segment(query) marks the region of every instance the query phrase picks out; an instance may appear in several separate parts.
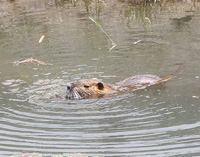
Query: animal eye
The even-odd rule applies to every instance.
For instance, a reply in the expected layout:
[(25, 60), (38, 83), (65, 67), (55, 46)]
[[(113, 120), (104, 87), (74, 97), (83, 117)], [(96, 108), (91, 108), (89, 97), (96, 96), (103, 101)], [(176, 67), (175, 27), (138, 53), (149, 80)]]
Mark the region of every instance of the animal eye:
[(99, 90), (103, 90), (104, 88), (104, 86), (102, 82), (99, 82), (97, 85), (97, 86)]
[(91, 86), (85, 85), (84, 86), (85, 88), (89, 88)]
[(69, 86), (67, 86), (67, 89), (70, 90), (72, 88)]

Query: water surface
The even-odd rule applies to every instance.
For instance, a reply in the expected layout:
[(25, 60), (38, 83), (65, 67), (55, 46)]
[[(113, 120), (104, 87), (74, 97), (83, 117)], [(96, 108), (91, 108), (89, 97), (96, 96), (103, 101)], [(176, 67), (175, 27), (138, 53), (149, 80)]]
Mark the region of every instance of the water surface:
[[(199, 84), (200, 78), (200, 26), (200, 19), (199, 2), (169, 2), (140, 4), (116, 1), (110, 1), (105, 4), (92, 2), (87, 4), (82, 1), (77, 2), (75, 7), (69, 2), (46, 0), (33, 0), (29, 1), (18, 0), (14, 1), (0, 1), (0, 82), (0, 91), (0, 156), (7, 156), (15, 154), (38, 152), (44, 154), (81, 153), (92, 156), (200, 156), (200, 103), (199, 98), (200, 88)], [(181, 63), (184, 67), (184, 71), (174, 79), (166, 83), (137, 92), (112, 98), (72, 101), (56, 98), (55, 93), (64, 96), (67, 82), (90, 78), (99, 78), (107, 82), (114, 82), (133, 75), (142, 74), (168, 75), (177, 70)], [(32, 63), (15, 65), (15, 61), (20, 61), (31, 57), (53, 64), (51, 65), (40, 65)], [(100, 29), (87, 16), (93, 16), (117, 45), (114, 49), (108, 52), (112, 46), (110, 41)], [(45, 35), (43, 42), (38, 44), (41, 35)]]

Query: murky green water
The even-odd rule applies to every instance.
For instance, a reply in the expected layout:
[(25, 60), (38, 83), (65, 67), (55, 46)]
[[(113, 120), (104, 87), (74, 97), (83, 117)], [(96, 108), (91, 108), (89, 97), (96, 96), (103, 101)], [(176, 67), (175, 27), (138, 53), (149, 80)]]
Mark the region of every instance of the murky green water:
[[(11, 1), (2, 0), (0, 4), (0, 108), (0, 156), (7, 156), (15, 154), (38, 152), (44, 154), (81, 153), (92, 156), (196, 156), (200, 156), (200, 43), (200, 2), (167, 2), (152, 4), (145, 4), (139, 5), (116, 1), (110, 1), (105, 4), (98, 4), (92, 1), (88, 6), (82, 1), (78, 1), (75, 7), (69, 2), (65, 2), (49, 0), (38, 0), (25, 1), (21, 0)], [(164, 84), (131, 94), (108, 99), (69, 101), (56, 98), (55, 93), (64, 96), (67, 82), (89, 78), (99, 78), (107, 82), (114, 82), (133, 75), (144, 74), (166, 75), (174, 72), (178, 68), (177, 64), (181, 64), (185, 67), (183, 73), (176, 78)], [(53, 65), (24, 64), (14, 65), (14, 61), (20, 61), (32, 57)], [(112, 46), (110, 41), (96, 25), (87, 16), (93, 16), (117, 45), (112, 51), (108, 52)], [(41, 35), (45, 35), (43, 42), (38, 44)]]

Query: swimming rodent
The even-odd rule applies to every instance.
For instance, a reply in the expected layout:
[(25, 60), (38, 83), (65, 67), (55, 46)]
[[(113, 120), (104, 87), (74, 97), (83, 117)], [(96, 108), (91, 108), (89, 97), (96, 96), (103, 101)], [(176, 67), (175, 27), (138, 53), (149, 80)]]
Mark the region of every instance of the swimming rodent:
[(146, 88), (146, 87), (161, 83), (169, 80), (176, 77), (179, 74), (183, 71), (183, 66), (180, 66), (178, 70), (174, 73), (166, 76), (146, 75), (137, 75), (130, 77), (118, 82), (116, 82), (112, 84), (106, 83), (102, 81), (95, 78), (96, 79), (81, 80), (67, 85), (66, 99), (90, 99), (106, 97), (110, 97), (114, 95), (118, 95), (129, 92), (135, 91), (137, 90)]

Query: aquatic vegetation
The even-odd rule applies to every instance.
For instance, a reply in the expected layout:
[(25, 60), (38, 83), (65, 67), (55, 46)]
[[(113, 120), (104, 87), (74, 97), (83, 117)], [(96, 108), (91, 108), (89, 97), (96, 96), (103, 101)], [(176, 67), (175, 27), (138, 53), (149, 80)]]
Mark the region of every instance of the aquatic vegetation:
[(118, 46), (116, 44), (111, 38), (105, 31), (99, 23), (91, 16), (87, 17), (93, 22), (96, 24), (96, 27), (97, 25), (100, 29), (106, 36), (111, 42), (112, 43), (112, 47), (109, 49), (109, 53), (115, 46)]

